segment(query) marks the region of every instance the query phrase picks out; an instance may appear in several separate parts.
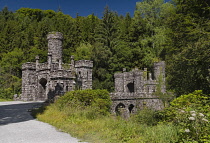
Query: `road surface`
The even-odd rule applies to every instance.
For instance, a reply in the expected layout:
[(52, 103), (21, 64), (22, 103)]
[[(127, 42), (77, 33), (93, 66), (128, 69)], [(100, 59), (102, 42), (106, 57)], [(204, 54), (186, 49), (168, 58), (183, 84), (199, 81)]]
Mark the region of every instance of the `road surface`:
[(29, 102), (15, 101), (11, 101), (9, 102), (0, 102), (0, 143), (76, 143), (81, 142), (77, 139), (72, 137), (68, 134), (66, 133), (60, 132), (50, 125), (49, 124), (38, 121), (31, 116), (29, 111), (33, 108), (41, 105), (43, 103), (41, 102)]

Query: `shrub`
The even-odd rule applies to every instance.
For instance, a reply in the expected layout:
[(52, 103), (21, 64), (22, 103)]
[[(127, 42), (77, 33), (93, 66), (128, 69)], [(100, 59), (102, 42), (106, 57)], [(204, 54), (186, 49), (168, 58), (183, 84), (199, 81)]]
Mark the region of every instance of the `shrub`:
[(106, 90), (94, 90), (89, 89), (85, 90), (79, 90), (68, 92), (63, 96), (59, 98), (57, 102), (55, 103), (61, 111), (64, 107), (73, 106), (79, 108), (90, 108), (95, 109), (96, 114), (105, 115), (109, 113), (111, 104), (111, 100), (109, 94), (110, 93)]
[(151, 126), (151, 125), (155, 125), (159, 122), (158, 121), (156, 114), (156, 111), (155, 111), (151, 109), (142, 109), (144, 110), (140, 110), (136, 113), (138, 114), (136, 114), (131, 117), (132, 119), (130, 120), (133, 120), (138, 123), (141, 124), (145, 124)]
[(205, 140), (209, 140), (210, 138), (209, 134), (210, 134), (209, 122), (210, 116), (210, 108), (208, 98), (207, 96), (203, 94), (201, 90), (198, 90), (194, 92), (187, 95), (183, 95), (175, 99), (170, 103), (172, 105), (169, 107), (164, 109), (164, 111), (160, 112), (164, 120), (168, 122), (172, 122), (176, 125), (181, 127), (181, 129), (179, 133), (180, 141), (180, 142), (191, 141), (203, 142)]

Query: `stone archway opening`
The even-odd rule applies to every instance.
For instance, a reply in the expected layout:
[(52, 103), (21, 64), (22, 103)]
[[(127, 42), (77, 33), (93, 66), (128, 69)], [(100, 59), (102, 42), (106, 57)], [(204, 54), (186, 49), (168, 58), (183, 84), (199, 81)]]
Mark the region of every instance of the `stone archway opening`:
[(122, 115), (123, 110), (125, 109), (125, 105), (123, 103), (119, 103), (115, 108), (115, 111), (116, 115)]
[(45, 78), (41, 78), (39, 81), (39, 82), (44, 89), (46, 89), (47, 80)]
[(39, 81), (38, 94), (38, 99), (36, 100), (45, 100), (46, 98), (46, 90), (47, 80), (45, 78), (41, 78)]
[(132, 113), (134, 108), (134, 105), (132, 104), (130, 104), (128, 108), (130, 113)]
[(134, 84), (135, 83), (131, 82), (127, 84), (128, 92), (133, 93), (134, 91)]

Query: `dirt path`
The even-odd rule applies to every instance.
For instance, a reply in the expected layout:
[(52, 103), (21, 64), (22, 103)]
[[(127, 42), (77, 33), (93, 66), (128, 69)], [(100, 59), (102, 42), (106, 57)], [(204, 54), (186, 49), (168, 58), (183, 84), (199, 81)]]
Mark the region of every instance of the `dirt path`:
[(0, 102), (0, 143), (77, 143), (80, 141), (77, 139), (72, 137), (68, 134), (61, 132), (57, 131), (54, 127), (48, 124), (38, 121), (31, 116), (29, 111), (34, 107), (39, 106), (43, 103), (41, 102), (26, 102), (16, 101), (12, 101), (10, 102)]

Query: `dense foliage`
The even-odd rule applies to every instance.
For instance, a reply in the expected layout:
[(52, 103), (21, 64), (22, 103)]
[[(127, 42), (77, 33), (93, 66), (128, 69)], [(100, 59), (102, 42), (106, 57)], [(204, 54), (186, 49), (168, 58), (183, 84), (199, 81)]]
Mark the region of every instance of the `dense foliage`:
[(78, 106), (82, 107), (81, 110), (85, 110), (83, 109), (89, 107), (96, 109), (96, 110), (93, 111), (95, 115), (99, 114), (104, 115), (108, 114), (110, 112), (111, 100), (109, 94), (110, 93), (106, 90), (98, 90), (100, 89), (94, 90), (89, 89), (85, 90), (79, 90), (68, 92), (63, 96), (59, 98), (59, 99), (56, 103), (56, 104), (60, 110), (62, 110), (66, 107), (70, 107), (68, 106), (75, 108), (80, 107)]
[(210, 32), (210, 16), (209, 1), (205, 0), (202, 1), (198, 0), (175, 0), (170, 3), (164, 3), (164, 0), (144, 0), (136, 4), (136, 9), (132, 18), (129, 13), (124, 16), (120, 16), (115, 12), (111, 11), (107, 6), (104, 10), (103, 17), (100, 19), (93, 14), (86, 17), (77, 16), (76, 19), (64, 14), (60, 11), (56, 12), (51, 10), (42, 10), (38, 9), (22, 8), (12, 13), (6, 6), (0, 12), (0, 98), (11, 98), (15, 93), (19, 94), (21, 89), (21, 65), (27, 61), (34, 62), (35, 56), (39, 55), (42, 62), (46, 61), (47, 51), (47, 44), (46, 35), (52, 31), (58, 31), (64, 34), (63, 53), (64, 63), (70, 63), (70, 55), (75, 55), (76, 60), (83, 59), (93, 60), (94, 64), (93, 75), (93, 89), (105, 89), (112, 91), (114, 87), (113, 74), (123, 68), (131, 69), (136, 67), (140, 68), (147, 67), (151, 70), (151, 66), (154, 61), (165, 60), (166, 64), (168, 89), (172, 90), (178, 95), (189, 93), (195, 90), (203, 90), (204, 93), (210, 93), (209, 74), (208, 70), (210, 63)]
[(179, 97), (175, 99), (170, 103), (171, 105), (170, 107), (166, 108), (158, 114), (164, 115), (163, 120), (167, 122), (170, 122), (179, 127), (180, 127), (180, 129), (178, 133), (179, 137), (179, 142), (209, 142), (210, 138), (209, 133), (210, 135), (210, 127), (209, 123), (210, 119), (210, 111), (209, 98), (207, 95), (203, 94), (201, 90), (198, 90), (186, 95), (182, 95)]
[(82, 91), (74, 91), (66, 93), (65, 95), (61, 97), (54, 103), (44, 108), (35, 110), (33, 115), (37, 117), (40, 120), (48, 123), (58, 128), (59, 130), (70, 133), (71, 135), (81, 139), (87, 142), (91, 142), (96, 143), (100, 142), (107, 143), (126, 143), (124, 142), (133, 143), (143, 143), (147, 142), (152, 143), (163, 143), (174, 142), (178, 141), (178, 127), (171, 124), (157, 124), (156, 120), (153, 116), (155, 112), (151, 110), (147, 110), (139, 112), (138, 114), (126, 120), (120, 117), (114, 116), (109, 112), (110, 103), (110, 99), (108, 91), (104, 90), (84, 90)]

